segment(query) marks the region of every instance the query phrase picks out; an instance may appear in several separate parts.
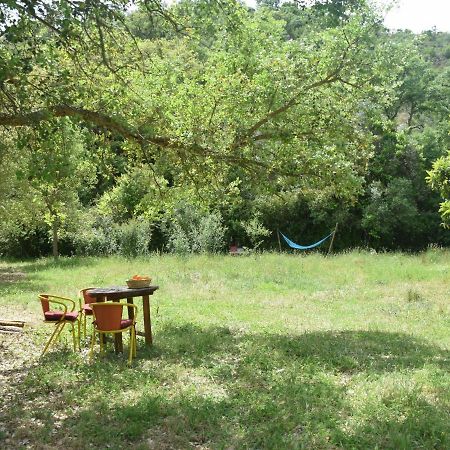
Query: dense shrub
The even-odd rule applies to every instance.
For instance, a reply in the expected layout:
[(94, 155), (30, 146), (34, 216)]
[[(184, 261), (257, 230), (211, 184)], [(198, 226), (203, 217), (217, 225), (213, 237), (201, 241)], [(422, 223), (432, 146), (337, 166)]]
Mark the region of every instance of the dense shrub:
[(78, 255), (100, 256), (105, 255), (120, 254), (124, 256), (131, 257), (148, 254), (151, 237), (151, 225), (144, 220), (134, 219), (121, 224), (115, 224), (109, 216), (98, 216), (93, 223), (87, 225), (77, 233), (73, 237), (75, 252)]
[(192, 205), (188, 204), (182, 204), (175, 209), (173, 217), (170, 222), (165, 224), (165, 228), (168, 241), (168, 248), (171, 252), (180, 254), (193, 253), (205, 253), (209, 252), (214, 253), (220, 251), (223, 247), (226, 228), (223, 224), (221, 215), (217, 212), (203, 212)]
[(116, 226), (115, 231), (115, 236), (118, 248), (118, 252), (124, 256), (129, 257), (134, 257), (148, 254), (152, 231), (149, 223), (143, 220), (134, 219), (122, 224)]
[(116, 237), (115, 225), (109, 216), (96, 216), (92, 223), (86, 222), (84, 227), (83, 227), (76, 232), (72, 238), (73, 240), (75, 252), (78, 255), (93, 256), (103, 256), (118, 253), (118, 243)]
[(7, 224), (0, 231), (0, 256), (7, 257), (19, 258), (38, 257), (48, 255), (51, 251), (51, 245), (48, 232), (43, 226), (38, 226), (28, 229), (23, 225)]

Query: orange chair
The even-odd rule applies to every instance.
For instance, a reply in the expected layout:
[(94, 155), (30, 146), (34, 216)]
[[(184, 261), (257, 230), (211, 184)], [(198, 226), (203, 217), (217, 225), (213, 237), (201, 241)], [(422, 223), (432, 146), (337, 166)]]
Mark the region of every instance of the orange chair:
[[(91, 303), (94, 316), (94, 325), (93, 334), (91, 342), (91, 348), (90, 357), (92, 361), (96, 333), (100, 334), (100, 348), (103, 352), (103, 342), (102, 335), (109, 333), (113, 334), (127, 332), (125, 331), (130, 330), (129, 354), (128, 363), (131, 365), (132, 357), (136, 355), (136, 333), (135, 328), (137, 308), (134, 304), (115, 302), (103, 302), (99, 303)], [(129, 319), (122, 319), (123, 306), (129, 307), (127, 309), (133, 308), (133, 318)]]
[[(55, 329), (48, 341), (41, 355), (42, 356), (46, 353), (51, 344), (54, 343), (61, 333), (66, 324), (70, 324), (72, 329), (72, 334), (74, 347), (74, 351), (76, 351), (76, 347), (80, 348), (79, 340), (80, 326), (80, 322), (78, 317), (79, 313), (75, 309), (75, 302), (71, 299), (50, 294), (39, 294), (39, 297), (44, 315), (44, 322), (53, 324), (55, 325)], [(78, 323), (78, 339), (76, 338), (75, 331), (75, 323)], [(50, 310), (50, 304), (59, 305), (54, 309)], [(68, 312), (68, 305), (70, 306), (70, 310)]]
[(85, 288), (80, 291), (80, 300), (79, 298), (80, 306), (80, 311), (81, 319), (83, 322), (83, 328), (84, 336), (86, 339), (87, 332), (86, 328), (87, 316), (92, 316), (93, 312), (91, 306), (91, 304), (96, 302), (96, 298), (89, 295), (87, 292), (90, 289), (95, 289), (91, 287), (89, 288)]

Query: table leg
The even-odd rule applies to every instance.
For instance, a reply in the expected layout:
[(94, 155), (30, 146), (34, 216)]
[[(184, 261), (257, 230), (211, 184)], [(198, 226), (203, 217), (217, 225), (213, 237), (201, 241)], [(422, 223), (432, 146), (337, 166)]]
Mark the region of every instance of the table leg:
[[(130, 319), (134, 319), (134, 308), (132, 307), (128, 307), (128, 318)], [(132, 304), (134, 304), (132, 296), (131, 298), (127, 298), (127, 303)]]
[(141, 298), (143, 298), (143, 315), (144, 323), (145, 337), (145, 341), (148, 346), (151, 346), (153, 341), (152, 340), (151, 320), (150, 315), (150, 306), (149, 295), (145, 295)]
[[(115, 352), (116, 354), (120, 352), (123, 353), (123, 346), (122, 333), (114, 333), (114, 340)], [(113, 300), (113, 302), (119, 302), (119, 300)]]

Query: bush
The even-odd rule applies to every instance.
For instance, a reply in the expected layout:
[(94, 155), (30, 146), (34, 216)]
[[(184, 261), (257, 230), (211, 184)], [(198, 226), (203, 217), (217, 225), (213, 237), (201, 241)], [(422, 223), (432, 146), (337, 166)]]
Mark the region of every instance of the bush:
[(414, 193), (414, 187), (411, 180), (403, 178), (393, 178), (385, 188), (380, 182), (374, 182), (370, 187), (370, 198), (363, 211), (362, 226), (371, 238), (371, 245), (378, 247), (393, 248), (412, 247), (415, 241), (423, 242), (420, 238), (423, 228), (423, 216), (420, 215)]
[(128, 257), (134, 257), (148, 254), (152, 231), (149, 223), (143, 220), (133, 219), (128, 222), (117, 226), (116, 227), (116, 240), (118, 244), (118, 250), (121, 255)]
[(91, 223), (85, 222), (84, 227), (80, 228), (72, 237), (75, 251), (75, 254), (86, 256), (105, 256), (117, 253), (119, 248), (116, 236), (115, 226), (111, 218), (104, 216), (97, 216)]
[(0, 231), (0, 257), (24, 258), (45, 256), (51, 252), (51, 245), (49, 240), (48, 231), (41, 223), (28, 229), (24, 224), (4, 223)]
[(122, 224), (115, 224), (109, 216), (97, 216), (92, 223), (85, 223), (85, 227), (78, 231), (73, 237), (75, 252), (77, 255), (104, 256), (115, 254), (120, 254), (127, 257), (133, 257), (148, 254), (151, 237), (151, 224), (143, 220), (134, 219)]
[(175, 209), (173, 218), (170, 224), (166, 224), (165, 228), (168, 239), (168, 247), (171, 252), (180, 254), (195, 253), (215, 253), (219, 251), (223, 248), (226, 229), (222, 222), (222, 216), (217, 212), (206, 213), (189, 204), (182, 204)]
[(263, 243), (265, 237), (271, 236), (271, 231), (264, 227), (263, 223), (261, 221), (261, 213), (257, 213), (248, 221), (242, 221), (241, 224), (252, 245), (254, 251)]

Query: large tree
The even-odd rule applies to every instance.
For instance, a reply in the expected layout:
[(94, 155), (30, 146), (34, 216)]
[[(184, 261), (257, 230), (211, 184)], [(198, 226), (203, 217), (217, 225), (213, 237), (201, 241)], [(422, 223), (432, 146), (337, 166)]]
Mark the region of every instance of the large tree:
[(0, 100), (2, 105), (0, 125), (7, 127), (25, 126), (31, 127), (55, 117), (72, 117), (118, 135), (137, 145), (138, 151), (157, 171), (181, 182), (210, 182), (229, 175), (229, 166), (248, 173), (263, 174), (271, 186), (289, 182), (299, 189), (314, 191), (318, 188), (345, 196), (355, 195), (370, 149), (370, 137), (362, 125), (366, 99), (370, 95), (386, 96), (385, 84), (395, 73), (393, 50), (386, 39), (377, 38), (379, 18), (366, 8), (342, 19), (340, 25), (316, 30), (312, 27), (299, 39), (286, 42), (283, 22), (273, 18), (273, 13), (263, 8), (253, 14), (233, 1), (214, 4), (201, 16), (201, 8), (209, 3), (193, 2), (172, 12), (185, 27), (180, 34), (165, 40), (139, 41), (128, 34), (123, 18), (125, 2), (56, 2), (3, 2), (19, 12), (18, 16), (11, 15), (2, 39)]

